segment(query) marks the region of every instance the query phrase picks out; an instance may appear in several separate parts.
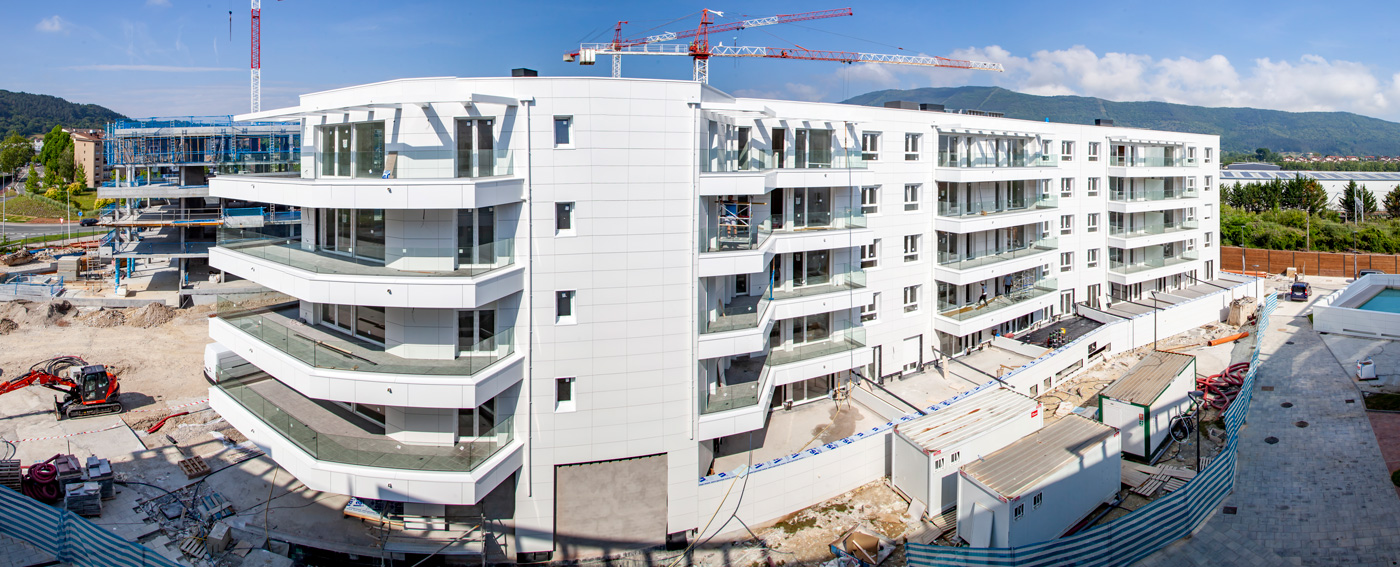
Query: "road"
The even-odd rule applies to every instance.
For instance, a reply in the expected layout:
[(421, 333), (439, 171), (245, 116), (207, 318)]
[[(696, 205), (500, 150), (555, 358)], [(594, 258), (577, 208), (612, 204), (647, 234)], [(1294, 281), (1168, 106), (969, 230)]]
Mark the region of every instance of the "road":
[[(11, 239), (15, 239), (46, 235), (58, 234), (65, 233), (65, 224), (12, 223), (0, 223), (4, 228), (4, 234), (7, 234)], [(72, 224), (72, 230), (76, 232), (80, 228), (76, 222)], [(86, 230), (92, 230), (89, 226)]]

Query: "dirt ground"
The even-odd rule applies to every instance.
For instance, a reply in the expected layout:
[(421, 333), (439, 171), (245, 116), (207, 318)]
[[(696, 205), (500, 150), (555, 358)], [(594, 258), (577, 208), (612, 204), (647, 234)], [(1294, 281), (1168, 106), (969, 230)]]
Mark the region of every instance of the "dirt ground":
[(177, 311), (156, 303), (140, 308), (106, 309), (72, 306), (60, 300), (52, 302), (31, 302), (15, 301), (0, 303), (0, 367), (8, 378), (18, 377), (36, 363), (61, 355), (78, 356), (90, 363), (104, 365), (116, 372), (121, 382), (124, 403), (129, 411), (158, 402), (179, 402), (207, 397), (207, 383), (202, 379), (203, 349), (209, 341), (207, 318), (212, 308), (202, 307)]
[[(827, 546), (852, 528), (874, 535), (880, 535), (895, 541), (917, 529), (917, 523), (908, 521), (906, 514), (909, 504), (882, 480), (870, 483), (817, 505), (799, 511), (767, 527), (755, 529), (757, 536), (763, 540), (762, 546), (751, 539), (728, 551), (723, 562), (741, 566), (758, 565), (814, 565), (835, 558)], [(902, 558), (891, 555), (882, 565), (903, 565)], [(710, 564), (704, 557), (698, 557), (703, 563)]]

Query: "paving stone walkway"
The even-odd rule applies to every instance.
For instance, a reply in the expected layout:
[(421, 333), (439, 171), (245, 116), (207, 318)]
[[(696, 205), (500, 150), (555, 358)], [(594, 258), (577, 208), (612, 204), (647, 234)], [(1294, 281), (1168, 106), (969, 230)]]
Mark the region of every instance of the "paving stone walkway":
[(54, 560), (53, 556), (21, 540), (2, 535), (0, 535), (0, 567), (16, 567), (46, 564)]
[[(1196, 535), (1179, 541), (1135, 564), (1141, 567), (1192, 565), (1219, 567), (1235, 565), (1400, 566), (1400, 499), (1388, 478), (1387, 469), (1358, 392), (1304, 316), (1299, 316), (1302, 305), (1283, 302), (1270, 320), (1272, 327), (1262, 339), (1261, 367), (1246, 424), (1241, 433), (1234, 490)], [(1235, 514), (1225, 514), (1225, 507), (1235, 507)], [(1275, 445), (1264, 442), (1270, 436), (1278, 440)]]

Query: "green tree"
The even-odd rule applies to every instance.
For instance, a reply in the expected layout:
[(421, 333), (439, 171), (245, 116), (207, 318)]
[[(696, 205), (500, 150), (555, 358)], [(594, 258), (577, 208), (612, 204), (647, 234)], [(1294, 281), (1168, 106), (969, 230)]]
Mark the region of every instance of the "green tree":
[(23, 168), (32, 160), (34, 152), (32, 145), (28, 140), (17, 134), (12, 134), (0, 142), (0, 175), (16, 177)]
[(1374, 213), (1379, 209), (1375, 196), (1362, 185), (1359, 185), (1352, 179), (1344, 188), (1338, 199), (1338, 207), (1350, 218), (1355, 222), (1358, 213)]
[(1328, 199), (1326, 192), (1317, 180), (1300, 176), (1283, 183), (1283, 192), (1282, 207), (1286, 208), (1304, 210), (1310, 215), (1326, 208)]
[(1383, 200), (1383, 205), (1391, 219), (1400, 218), (1400, 185), (1398, 185), (1387, 193)]
[(41, 189), (39, 177), (33, 164), (30, 164), (25, 181), (25, 188), (27, 192), (34, 194), (40, 193)]
[(1269, 157), (1272, 152), (1267, 148), (1257, 148), (1255, 151), (1255, 157), (1258, 162), (1265, 162), (1269, 161)]
[(52, 188), (58, 187), (61, 183), (61, 180), (57, 172), (53, 169), (46, 169), (44, 180), (45, 187)]
[(65, 183), (73, 181), (76, 164), (73, 146), (71, 144), (60, 153), (57, 164), (57, 170), (60, 177)]
[(44, 165), (46, 169), (52, 170), (60, 167), (60, 161), (65, 149), (71, 149), (73, 145), (71, 136), (62, 130), (62, 126), (56, 125), (44, 136), (41, 150), (39, 154), (39, 162)]
[[(77, 167), (75, 164), (74, 180), (82, 189), (86, 189), (88, 186), (88, 182), (84, 167)], [(1324, 201), (1325, 199), (1325, 193), (1324, 195)]]

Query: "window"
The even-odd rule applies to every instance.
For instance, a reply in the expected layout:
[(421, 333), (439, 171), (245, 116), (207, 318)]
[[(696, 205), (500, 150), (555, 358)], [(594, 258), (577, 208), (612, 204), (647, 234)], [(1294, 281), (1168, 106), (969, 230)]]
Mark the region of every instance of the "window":
[(574, 303), (576, 291), (570, 290), (566, 291), (556, 291), (556, 316), (559, 321), (564, 322), (572, 321), (574, 314)]
[(385, 158), (385, 146), (384, 121), (327, 126), (320, 129), (322, 150), (321, 163), (321, 175), (329, 177), (382, 178), (393, 174), (384, 170)]
[(1041, 505), (1043, 501), (1043, 493), (1036, 493), (1033, 498), (1033, 509), (1038, 509)]
[(1100, 142), (1087, 142), (1087, 154), (1086, 161), (1098, 161), (1100, 149)]
[(1100, 213), (1089, 213), (1086, 217), (1086, 232), (1097, 232), (1099, 227)]
[(1207, 203), (1205, 206), (1203, 219), (1208, 219), (1212, 218), (1213, 204)]
[(1060, 272), (1068, 272), (1073, 270), (1073, 252), (1062, 252), (1060, 256)]
[(945, 464), (945, 458), (940, 458), (935, 460), (934, 469), (942, 469)]
[(1099, 192), (1100, 178), (1096, 177), (1087, 178), (1087, 183), (1086, 192), (1087, 196), (1097, 196)]
[(456, 119), (457, 177), (487, 177), (496, 175), (495, 161), (496, 153), (494, 147), (494, 120), (489, 118)]
[(556, 116), (554, 119), (554, 142), (556, 147), (571, 147), (573, 143), (572, 140), (572, 124), (573, 118), (569, 116)]
[(919, 257), (919, 241), (922, 235), (908, 235), (904, 237), (904, 259), (905, 263), (918, 261)]
[(575, 407), (574, 390), (575, 378), (570, 377), (564, 378), (556, 378), (556, 411), (573, 411)]
[(919, 307), (919, 285), (905, 286), (903, 291), (904, 307), (904, 312), (907, 313), (918, 311)]
[(317, 246), (320, 250), (360, 260), (369, 260), (375, 264), (383, 264), (385, 257), (385, 211), (381, 209), (328, 209), (321, 209)]
[(920, 134), (911, 133), (907, 133), (905, 137), (905, 161), (915, 161), (919, 160)]
[(872, 186), (861, 188), (861, 202), (863, 215), (869, 215), (878, 213), (878, 198), (879, 186)]
[(1073, 196), (1074, 180), (1073, 178), (1061, 178), (1061, 197), (1069, 198)]
[(1194, 164), (1196, 156), (1196, 147), (1192, 146), (1186, 148), (1186, 158), (1189, 164)]
[(1204, 190), (1208, 191), (1213, 189), (1213, 176), (1205, 176)]
[(861, 265), (862, 269), (866, 269), (878, 267), (878, 247), (881, 239), (874, 239), (871, 244), (860, 247)]
[(1185, 250), (1190, 251), (1195, 250), (1196, 246), (1196, 239), (1188, 239), (1185, 243)]
[(1213, 233), (1209, 232), (1204, 232), (1204, 247), (1212, 247), (1212, 239)]
[(490, 352), (496, 349), (495, 309), (490, 309), (458, 311), (458, 345), (459, 353), (465, 356), (477, 352)]
[(1187, 187), (1188, 192), (1195, 189), (1196, 183), (1196, 177), (1192, 176), (1186, 177)]
[(955, 452), (950, 455), (949, 459), (950, 463), (957, 463), (960, 459), (960, 452)]
[(878, 160), (879, 145), (880, 133), (876, 132), (866, 132), (862, 134), (861, 143), (862, 159), (866, 161), (874, 161)]
[(919, 210), (919, 204), (920, 184), (906, 184), (904, 190), (904, 211), (915, 211)]
[(860, 319), (861, 323), (875, 321), (878, 319), (878, 304), (881, 294), (878, 292), (874, 292), (871, 301), (868, 305), (860, 305)]
[(494, 399), (490, 399), (477, 408), (463, 408), (458, 410), (458, 438), (491, 437), (495, 432), (493, 431), (496, 424), (496, 414), (494, 406)]
[(1204, 148), (1204, 163), (1211, 163), (1213, 154), (1213, 148), (1209, 147)]
[(575, 204), (571, 202), (561, 202), (556, 204), (556, 232), (572, 232), (573, 228), (572, 223), (572, 215)]
[(1028, 391), (1028, 395), (1033, 398), (1038, 396), (1038, 385), (1031, 385)]
[(1052, 378), (1048, 377), (1043, 380), (1043, 386), (1044, 390), (1048, 392), (1052, 386)]
[(1061, 141), (1061, 152), (1063, 161), (1072, 161), (1073, 159), (1074, 141)]
[(1021, 519), (1024, 513), (1024, 504), (1019, 504), (1014, 509), (1014, 520), (1018, 520)]
[(1060, 235), (1070, 235), (1073, 231), (1073, 215), (1062, 215), (1060, 218)]
[(1098, 265), (1099, 255), (1099, 249), (1095, 248), (1091, 248), (1086, 251), (1086, 267), (1093, 268)]
[(1060, 308), (1059, 310), (1061, 314), (1074, 314), (1075, 295), (1074, 290), (1071, 289), (1062, 291), (1060, 295)]

